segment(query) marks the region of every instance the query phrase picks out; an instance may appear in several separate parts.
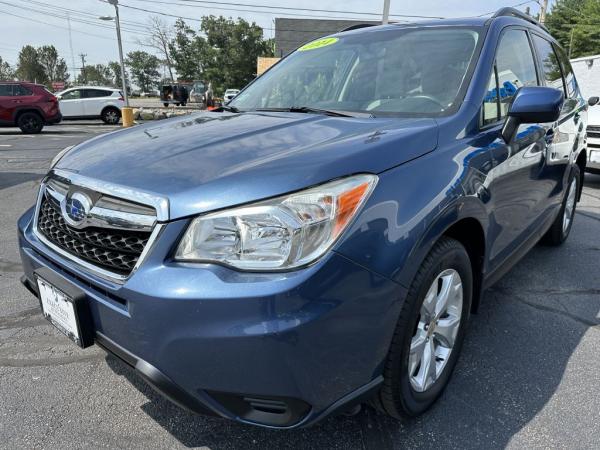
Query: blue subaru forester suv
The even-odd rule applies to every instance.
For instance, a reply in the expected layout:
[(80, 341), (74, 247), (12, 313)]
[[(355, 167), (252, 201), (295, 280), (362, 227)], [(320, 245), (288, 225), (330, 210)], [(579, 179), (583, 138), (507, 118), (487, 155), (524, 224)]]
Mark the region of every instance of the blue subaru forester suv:
[(308, 425), (366, 401), (393, 417), (416, 416), (431, 406), (447, 384), (459, 355), (470, 313), (476, 310), (484, 291), (540, 240), (560, 245), (570, 232), (584, 174), (586, 111), (597, 99), (583, 101), (566, 54), (542, 26), (513, 9), (503, 9), (490, 18), (445, 20), (355, 28), (303, 45), (252, 83), (226, 107), (102, 135), (59, 153), (41, 184), (37, 204), (22, 216), (18, 225), (25, 286), (39, 298), (44, 316), (82, 347), (97, 344), (132, 366), (150, 385), (183, 408), (267, 427), (290, 428)]

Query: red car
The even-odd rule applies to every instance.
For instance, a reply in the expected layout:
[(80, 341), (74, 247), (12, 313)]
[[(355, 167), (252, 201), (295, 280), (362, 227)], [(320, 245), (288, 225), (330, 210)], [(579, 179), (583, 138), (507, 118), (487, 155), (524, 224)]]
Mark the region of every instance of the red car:
[(45, 124), (52, 124), (60, 122), (62, 118), (57, 98), (52, 94), (42, 85), (26, 82), (0, 81), (0, 127), (19, 127), (23, 133), (33, 134), (41, 132)]

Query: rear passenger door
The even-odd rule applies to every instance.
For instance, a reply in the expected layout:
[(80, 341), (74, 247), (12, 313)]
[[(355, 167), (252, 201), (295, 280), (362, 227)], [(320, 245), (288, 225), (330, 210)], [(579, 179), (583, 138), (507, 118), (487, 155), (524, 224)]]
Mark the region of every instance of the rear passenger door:
[(112, 91), (101, 89), (84, 89), (83, 96), (84, 100), (83, 100), (85, 115), (89, 117), (99, 117), (104, 107), (108, 102), (112, 93)]
[(514, 141), (508, 146), (501, 138), (500, 131), (517, 90), (522, 87), (540, 85), (534, 56), (527, 31), (520, 28), (506, 28), (502, 34), (496, 52), (496, 57), (482, 109), (482, 123), (484, 128), (493, 127), (497, 132), (496, 138), (488, 148), (491, 156), (493, 167), (488, 175), (486, 183), (490, 197), (489, 210), (491, 224), (490, 243), (490, 270), (495, 269), (523, 246), (531, 245), (545, 219), (543, 212), (547, 207), (547, 200), (553, 188), (553, 183), (544, 181), (544, 166), (545, 134), (550, 127), (546, 124), (527, 124), (520, 126)]
[[(555, 88), (563, 92), (565, 99), (560, 118), (548, 132), (547, 140), (549, 148), (546, 154), (546, 166), (545, 173), (546, 179), (553, 182), (556, 194), (551, 200), (551, 206), (558, 208), (562, 199), (563, 183), (567, 182), (567, 171), (572, 153), (583, 139), (584, 127), (583, 120), (580, 116), (580, 112), (583, 105), (577, 101), (577, 89), (569, 62), (565, 55), (563, 63), (558, 47), (540, 35), (532, 34), (532, 38), (539, 61), (543, 79), (546, 86)], [(570, 77), (569, 83), (564, 82)], [(569, 70), (571, 76), (567, 75)]]

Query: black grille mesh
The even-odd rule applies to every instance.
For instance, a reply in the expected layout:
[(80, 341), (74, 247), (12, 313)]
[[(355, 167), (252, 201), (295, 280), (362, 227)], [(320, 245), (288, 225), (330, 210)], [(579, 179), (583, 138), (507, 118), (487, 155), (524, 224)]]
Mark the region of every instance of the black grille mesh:
[(99, 228), (88, 228), (81, 230), (77, 230), (67, 225), (58, 209), (44, 198), (40, 207), (38, 221), (38, 230), (53, 243), (64, 250), (78, 257), (108, 270), (124, 275), (129, 274), (135, 266), (150, 236), (150, 232), (140, 231), (129, 231)]

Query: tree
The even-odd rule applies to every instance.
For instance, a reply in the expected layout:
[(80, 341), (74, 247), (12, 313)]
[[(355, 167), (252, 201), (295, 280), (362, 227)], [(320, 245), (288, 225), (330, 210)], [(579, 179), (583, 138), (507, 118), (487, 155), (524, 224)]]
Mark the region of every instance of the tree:
[[(122, 88), (122, 83), (121, 66), (119, 62), (115, 61), (108, 62), (108, 67), (110, 71), (112, 80), (111, 85), (117, 88)], [(125, 73), (126, 81), (130, 78), (126, 70)], [(128, 88), (130, 83), (127, 83)]]
[(592, 55), (600, 53), (600, 28), (597, 23), (600, 23), (600, 2), (597, 0), (557, 0), (551, 11), (547, 16), (545, 25), (549, 28), (551, 33), (570, 54), (571, 58)]
[(183, 19), (178, 19), (175, 24), (175, 35), (169, 44), (169, 49), (173, 64), (178, 73), (178, 77), (185, 80), (202, 79), (202, 65), (200, 59), (201, 50), (199, 46), (198, 36), (191, 27), (189, 27)]
[(16, 73), (18, 79), (25, 81), (30, 81), (40, 83), (46, 83), (48, 80), (44, 68), (40, 62), (38, 52), (32, 45), (26, 45), (21, 50), (19, 54)]
[(38, 61), (43, 69), (46, 80), (50, 83), (54, 81), (59, 81), (64, 82), (68, 80), (69, 76), (67, 64), (64, 59), (59, 57), (58, 53), (55, 47), (51, 45), (37, 48)]
[(172, 34), (167, 24), (159, 17), (155, 16), (150, 17), (148, 29), (150, 36), (147, 41), (138, 41), (139, 44), (153, 48), (161, 55), (163, 64), (167, 67), (171, 80), (174, 80), (172, 69), (173, 64), (172, 64), (169, 45), (172, 39)]
[(80, 73), (77, 78), (77, 84), (85, 84), (99, 86), (106, 86), (112, 84), (111, 70), (108, 66), (101, 64), (94, 65), (89, 65), (82, 69)]
[(8, 62), (3, 60), (1, 56), (0, 59), (0, 80), (13, 80), (15, 76), (15, 72), (11, 66)]
[(148, 92), (157, 84), (160, 75), (158, 71), (160, 63), (159, 58), (144, 51), (133, 51), (128, 53), (126, 63), (130, 68), (132, 77), (136, 84), (141, 88), (143, 92)]
[(235, 20), (222, 17), (208, 16), (201, 19), (200, 35), (192, 30), (183, 20), (179, 19), (175, 27), (176, 31), (175, 36), (170, 45), (171, 54), (179, 76), (188, 79), (203, 79), (212, 83), (215, 91), (222, 93), (225, 88), (242, 88), (256, 76), (256, 64), (258, 56), (273, 56), (273, 46), (271, 42), (263, 39), (263, 31), (259, 26), (239, 18)]

